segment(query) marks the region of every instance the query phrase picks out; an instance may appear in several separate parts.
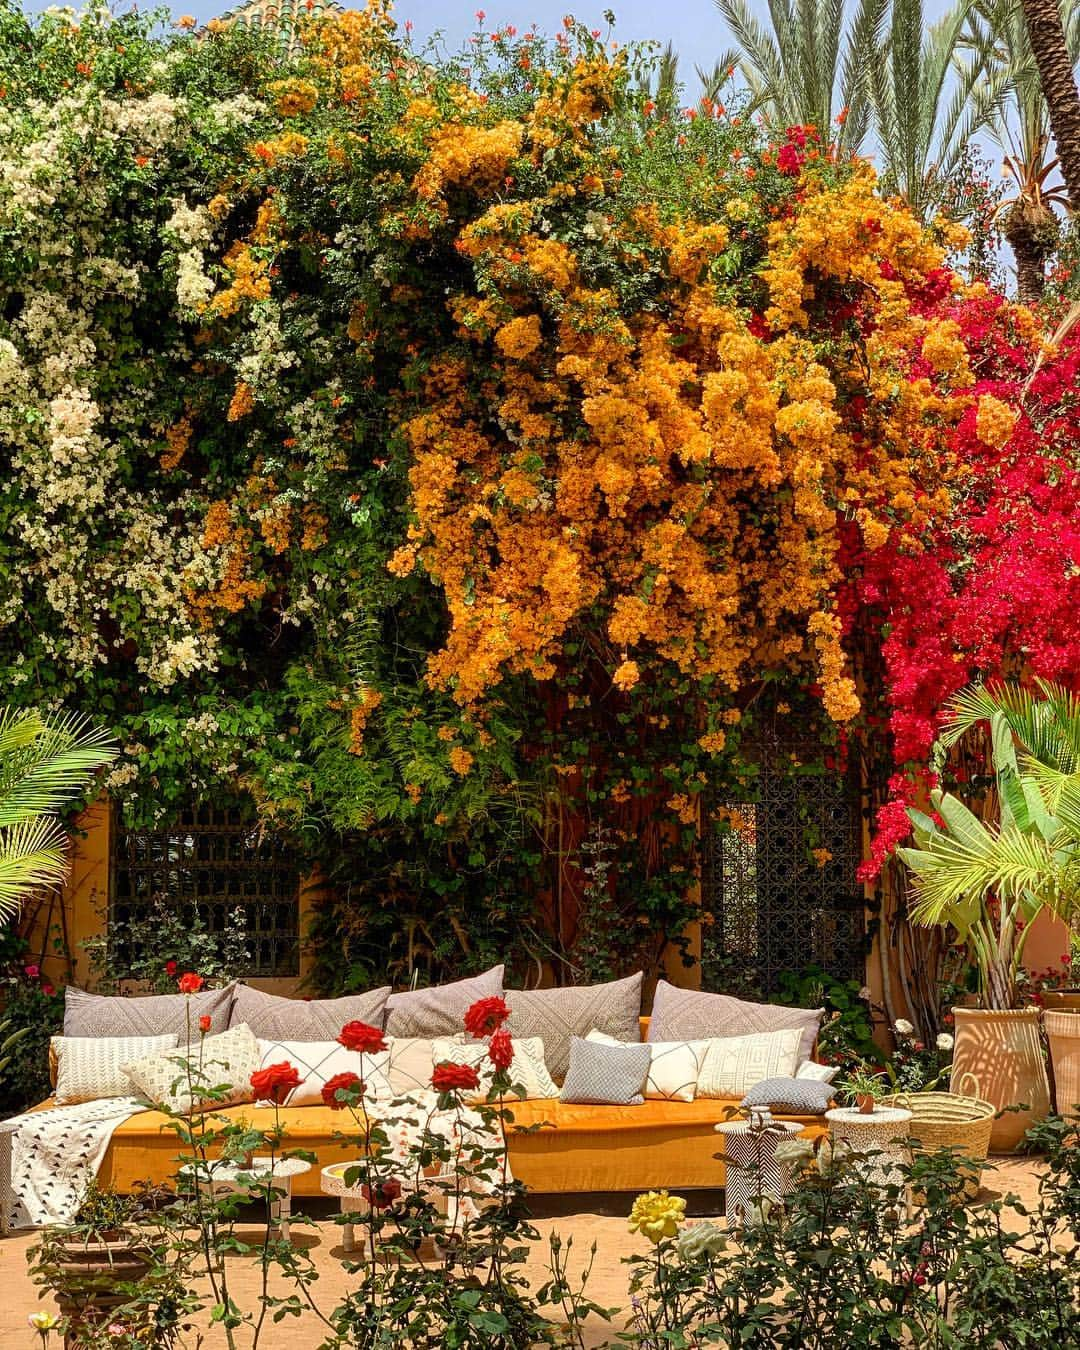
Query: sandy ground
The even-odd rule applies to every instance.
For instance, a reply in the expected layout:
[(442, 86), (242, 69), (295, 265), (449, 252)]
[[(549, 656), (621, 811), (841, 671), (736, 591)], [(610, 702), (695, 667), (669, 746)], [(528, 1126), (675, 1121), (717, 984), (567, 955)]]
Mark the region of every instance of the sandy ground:
[[(537, 1284), (547, 1278), (548, 1238), (552, 1231), (574, 1241), (569, 1264), (574, 1275), (587, 1260), (594, 1240), (599, 1249), (588, 1288), (589, 1297), (601, 1306), (627, 1306), (627, 1272), (621, 1258), (646, 1248), (642, 1240), (628, 1232), (625, 1218), (589, 1212), (589, 1197), (582, 1195), (580, 1211), (559, 1218), (537, 1218), (540, 1240), (534, 1244), (526, 1272)], [(26, 1271), (26, 1254), (34, 1235), (21, 1233), (0, 1241), (0, 1349), (5, 1350), (40, 1350), (40, 1338), (28, 1328), (27, 1315), (40, 1307), (55, 1309), (50, 1295), (42, 1302)], [(309, 1250), (320, 1274), (313, 1291), (320, 1309), (331, 1309), (352, 1286), (341, 1245), (341, 1229), (325, 1221), (330, 1212), (325, 1201), (309, 1201), (312, 1218), (323, 1221), (316, 1227), (296, 1225), (293, 1241)], [(1034, 1198), (1039, 1166), (1034, 1160), (998, 1159), (996, 1171), (984, 1173), (983, 1200), (1010, 1191), (1029, 1201)], [(315, 1350), (322, 1340), (321, 1322), (314, 1314), (264, 1327), (259, 1350)], [(234, 1296), (242, 1308), (256, 1308), (260, 1278), (256, 1257), (234, 1257), (229, 1260)], [(589, 1326), (588, 1345), (603, 1347), (612, 1337), (612, 1330), (597, 1318)], [(209, 1332), (201, 1344), (208, 1350), (216, 1350), (225, 1343), (222, 1335)], [(238, 1333), (238, 1344), (245, 1348), (250, 1345), (250, 1333)]]

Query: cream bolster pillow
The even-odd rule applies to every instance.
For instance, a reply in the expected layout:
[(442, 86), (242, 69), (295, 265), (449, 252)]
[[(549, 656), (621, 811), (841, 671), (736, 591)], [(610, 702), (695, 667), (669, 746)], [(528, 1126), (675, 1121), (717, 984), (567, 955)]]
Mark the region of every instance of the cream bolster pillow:
[[(694, 1100), (698, 1087), (699, 1078), (710, 1041), (701, 1040), (649, 1043), (651, 1058), (644, 1094), (647, 1099), (668, 1100), (689, 1102)], [(595, 1043), (612, 1045), (625, 1044), (595, 1029), (584, 1038)]]
[[(260, 1067), (259, 1044), (245, 1023), (217, 1035), (206, 1035), (200, 1042), (147, 1056), (123, 1066), (133, 1093), (160, 1107), (182, 1114), (252, 1101), (251, 1075)], [(206, 1095), (207, 1088), (216, 1090), (212, 1098)]]
[(50, 1047), (56, 1061), (56, 1081), (54, 1097), (57, 1104), (67, 1105), (108, 1098), (128, 1097), (132, 1094), (125, 1068), (131, 1061), (174, 1049), (179, 1039), (175, 1033), (161, 1035), (88, 1037), (56, 1035), (51, 1038)]
[(754, 1086), (767, 1078), (793, 1077), (799, 1060), (800, 1044), (803, 1033), (800, 1027), (735, 1037), (710, 1039), (698, 1082), (697, 1095), (703, 1098), (741, 1098)]
[[(543, 1040), (538, 1037), (512, 1038), (514, 1054), (508, 1073), (511, 1083), (524, 1091), (526, 1099), (546, 1099), (559, 1097), (559, 1089), (552, 1079), (545, 1064)], [(435, 1038), (432, 1043), (434, 1064), (448, 1062), (476, 1067), (480, 1077), (480, 1089), (464, 1097), (467, 1104), (487, 1101), (495, 1069), (489, 1057), (487, 1043), (453, 1041), (446, 1038)]]

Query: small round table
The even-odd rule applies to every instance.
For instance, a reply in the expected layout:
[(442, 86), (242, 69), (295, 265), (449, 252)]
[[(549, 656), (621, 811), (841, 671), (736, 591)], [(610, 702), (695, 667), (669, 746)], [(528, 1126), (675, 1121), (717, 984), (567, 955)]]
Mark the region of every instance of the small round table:
[[(268, 1177), (272, 1179), (274, 1190), (271, 1207), (271, 1219), (278, 1223), (281, 1236), (286, 1242), (290, 1241), (290, 1225), (293, 1178), (308, 1172), (312, 1164), (297, 1158), (272, 1158), (268, 1156), (257, 1156), (252, 1158), (250, 1165), (227, 1160), (212, 1160), (209, 1164), (209, 1175), (201, 1174), (197, 1182), (202, 1189), (209, 1189), (213, 1197), (250, 1192), (253, 1186), (264, 1184)], [(181, 1169), (181, 1178), (191, 1180), (196, 1169), (189, 1165)]]
[[(320, 1188), (324, 1194), (339, 1197), (342, 1214), (367, 1215), (370, 1211), (370, 1203), (363, 1193), (364, 1181), (358, 1178), (351, 1187), (346, 1182), (346, 1176), (350, 1170), (362, 1168), (364, 1160), (356, 1159), (328, 1165), (320, 1170)], [(427, 1198), (445, 1219), (448, 1209), (448, 1195), (435, 1185), (426, 1189)], [(343, 1226), (342, 1246), (345, 1253), (351, 1253), (356, 1249), (354, 1223), (347, 1220)], [(423, 1249), (430, 1250), (431, 1244), (426, 1242)]]
[(895, 1185), (903, 1187), (904, 1178), (899, 1166), (910, 1163), (909, 1126), (913, 1113), (909, 1110), (893, 1107), (879, 1107), (866, 1115), (855, 1108), (834, 1108), (825, 1113), (834, 1143), (843, 1142), (859, 1154), (877, 1154), (859, 1161), (859, 1172), (867, 1181), (880, 1186)]
[(796, 1123), (772, 1119), (763, 1125), (754, 1125), (747, 1121), (722, 1122), (714, 1126), (715, 1131), (723, 1135), (725, 1158), (735, 1165), (725, 1171), (725, 1211), (729, 1230), (741, 1224), (748, 1204), (758, 1204), (762, 1196), (779, 1200), (791, 1192), (790, 1169), (775, 1160), (775, 1148), (780, 1141), (800, 1133), (803, 1126)]

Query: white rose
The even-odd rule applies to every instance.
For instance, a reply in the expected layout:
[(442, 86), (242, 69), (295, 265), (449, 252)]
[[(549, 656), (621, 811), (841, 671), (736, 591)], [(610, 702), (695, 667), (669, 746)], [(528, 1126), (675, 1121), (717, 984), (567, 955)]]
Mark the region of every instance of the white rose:
[(936, 1045), (937, 1049), (943, 1052), (948, 1052), (953, 1050), (954, 1046), (954, 1038), (951, 1034), (945, 1033), (940, 1033), (936, 1039)]
[(911, 1035), (914, 1031), (914, 1026), (908, 1021), (904, 1019), (897, 1019), (894, 1025), (894, 1029), (898, 1034), (906, 1036)]

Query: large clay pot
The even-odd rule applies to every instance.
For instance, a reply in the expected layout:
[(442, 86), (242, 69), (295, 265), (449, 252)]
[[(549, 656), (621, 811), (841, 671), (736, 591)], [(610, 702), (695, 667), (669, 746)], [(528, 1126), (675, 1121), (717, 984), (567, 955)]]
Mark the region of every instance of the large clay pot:
[(1048, 1009), (1045, 1014), (1045, 1027), (1049, 1044), (1054, 1084), (1056, 1109), (1063, 1116), (1080, 1116), (1080, 1011), (1054, 1010)]
[(1015, 1150), (1029, 1127), (1046, 1117), (1051, 1109), (1049, 1085), (1040, 1034), (1040, 1014), (1037, 1008), (1001, 1011), (954, 1007), (955, 1042), (951, 1081), (962, 1091), (964, 1082), (973, 1079), (978, 1085), (978, 1095), (999, 1109), (1023, 1104), (1026, 1110), (1009, 1112), (995, 1120), (990, 1140), (990, 1152), (1010, 1152)]
[(103, 1236), (104, 1240), (92, 1241), (74, 1235), (62, 1242), (53, 1287), (61, 1313), (68, 1321), (65, 1345), (73, 1350), (81, 1346), (92, 1328), (108, 1322), (116, 1309), (130, 1300), (133, 1295), (120, 1287), (133, 1285), (145, 1277), (153, 1263), (153, 1254), (137, 1239), (119, 1233)]
[(1066, 990), (1046, 990), (1042, 995), (1044, 1007), (1048, 1010), (1057, 1010), (1080, 1011), (1080, 990), (1074, 989)]

